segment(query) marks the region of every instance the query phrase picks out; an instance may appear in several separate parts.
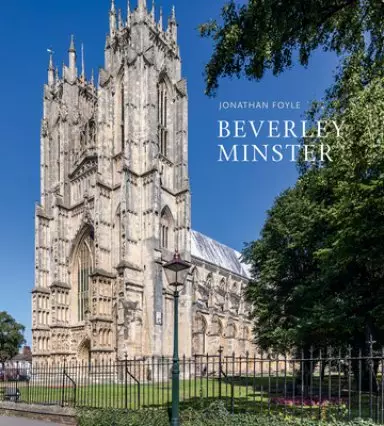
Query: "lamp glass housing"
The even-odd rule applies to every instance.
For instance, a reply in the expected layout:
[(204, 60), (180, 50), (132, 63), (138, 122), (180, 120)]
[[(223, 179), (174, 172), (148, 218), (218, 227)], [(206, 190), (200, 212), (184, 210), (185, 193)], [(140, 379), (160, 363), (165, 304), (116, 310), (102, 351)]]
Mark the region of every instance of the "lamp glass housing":
[(175, 290), (184, 285), (186, 279), (191, 265), (190, 263), (181, 259), (179, 254), (176, 252), (174, 257), (171, 261), (166, 263), (163, 267), (167, 278), (168, 284), (173, 287), (175, 287)]

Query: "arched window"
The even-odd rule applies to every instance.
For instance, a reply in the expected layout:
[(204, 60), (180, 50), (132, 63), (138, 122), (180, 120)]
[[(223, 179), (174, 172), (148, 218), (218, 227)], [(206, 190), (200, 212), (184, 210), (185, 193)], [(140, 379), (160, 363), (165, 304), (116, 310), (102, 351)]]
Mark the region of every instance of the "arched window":
[(77, 280), (77, 291), (78, 321), (84, 321), (87, 312), (89, 312), (90, 306), (89, 302), (90, 298), (90, 275), (93, 269), (93, 232), (84, 237), (81, 241), (77, 252), (76, 266), (77, 268), (76, 274)]
[(162, 212), (161, 216), (160, 225), (160, 237), (161, 247), (169, 250), (173, 250), (174, 241), (172, 241), (173, 231), (173, 218), (171, 213), (168, 207), (165, 207)]
[(158, 86), (158, 127), (159, 143), (160, 153), (165, 156), (167, 156), (168, 146), (168, 122), (167, 118), (168, 110), (168, 98), (166, 82), (163, 79)]

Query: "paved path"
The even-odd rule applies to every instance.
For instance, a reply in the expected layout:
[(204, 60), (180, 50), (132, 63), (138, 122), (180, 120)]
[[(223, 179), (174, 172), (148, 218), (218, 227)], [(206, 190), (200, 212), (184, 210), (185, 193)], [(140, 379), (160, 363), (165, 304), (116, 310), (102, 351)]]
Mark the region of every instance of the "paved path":
[(10, 417), (0, 416), (0, 426), (60, 426), (56, 423), (50, 423), (22, 418), (14, 417)]

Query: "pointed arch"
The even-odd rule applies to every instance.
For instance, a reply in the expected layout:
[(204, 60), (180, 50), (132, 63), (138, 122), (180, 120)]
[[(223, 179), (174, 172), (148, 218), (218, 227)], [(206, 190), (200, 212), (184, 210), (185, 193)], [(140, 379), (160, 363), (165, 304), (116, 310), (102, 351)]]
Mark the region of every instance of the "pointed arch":
[(78, 360), (82, 363), (90, 363), (91, 359), (91, 342), (89, 338), (85, 337), (81, 342), (78, 348)]
[(221, 337), (223, 336), (223, 326), (222, 322), (218, 316), (216, 315), (215, 315), (212, 320), (211, 329), (211, 335)]
[(167, 205), (162, 210), (161, 214), (160, 223), (160, 243), (162, 248), (172, 251), (175, 249), (174, 230), (175, 226), (175, 222), (171, 211)]
[(90, 311), (90, 276), (93, 272), (95, 263), (94, 254), (94, 232), (92, 226), (86, 225), (80, 232), (75, 240), (76, 246), (74, 246), (72, 253), (72, 285), (73, 307), (77, 313), (75, 317), (79, 323), (85, 320), (87, 315)]
[(166, 85), (168, 93), (172, 96), (174, 95), (174, 86), (167, 70), (165, 66), (160, 72), (158, 82), (160, 83), (158, 84), (163, 83)]
[(170, 131), (169, 129), (170, 119), (169, 115), (170, 107), (170, 100), (172, 97), (172, 92), (173, 90), (171, 81), (168, 76), (166, 70), (160, 71), (159, 80), (157, 86), (157, 94), (158, 116), (158, 135), (159, 151), (164, 157), (168, 157), (170, 153), (169, 140)]

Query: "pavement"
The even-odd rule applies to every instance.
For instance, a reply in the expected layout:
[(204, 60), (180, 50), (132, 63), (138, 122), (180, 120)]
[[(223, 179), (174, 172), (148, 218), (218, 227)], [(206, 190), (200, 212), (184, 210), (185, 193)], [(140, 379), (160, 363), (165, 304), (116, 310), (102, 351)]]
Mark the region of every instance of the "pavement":
[(56, 423), (49, 423), (41, 421), (32, 420), (23, 418), (13, 417), (0, 416), (0, 426), (63, 426)]

